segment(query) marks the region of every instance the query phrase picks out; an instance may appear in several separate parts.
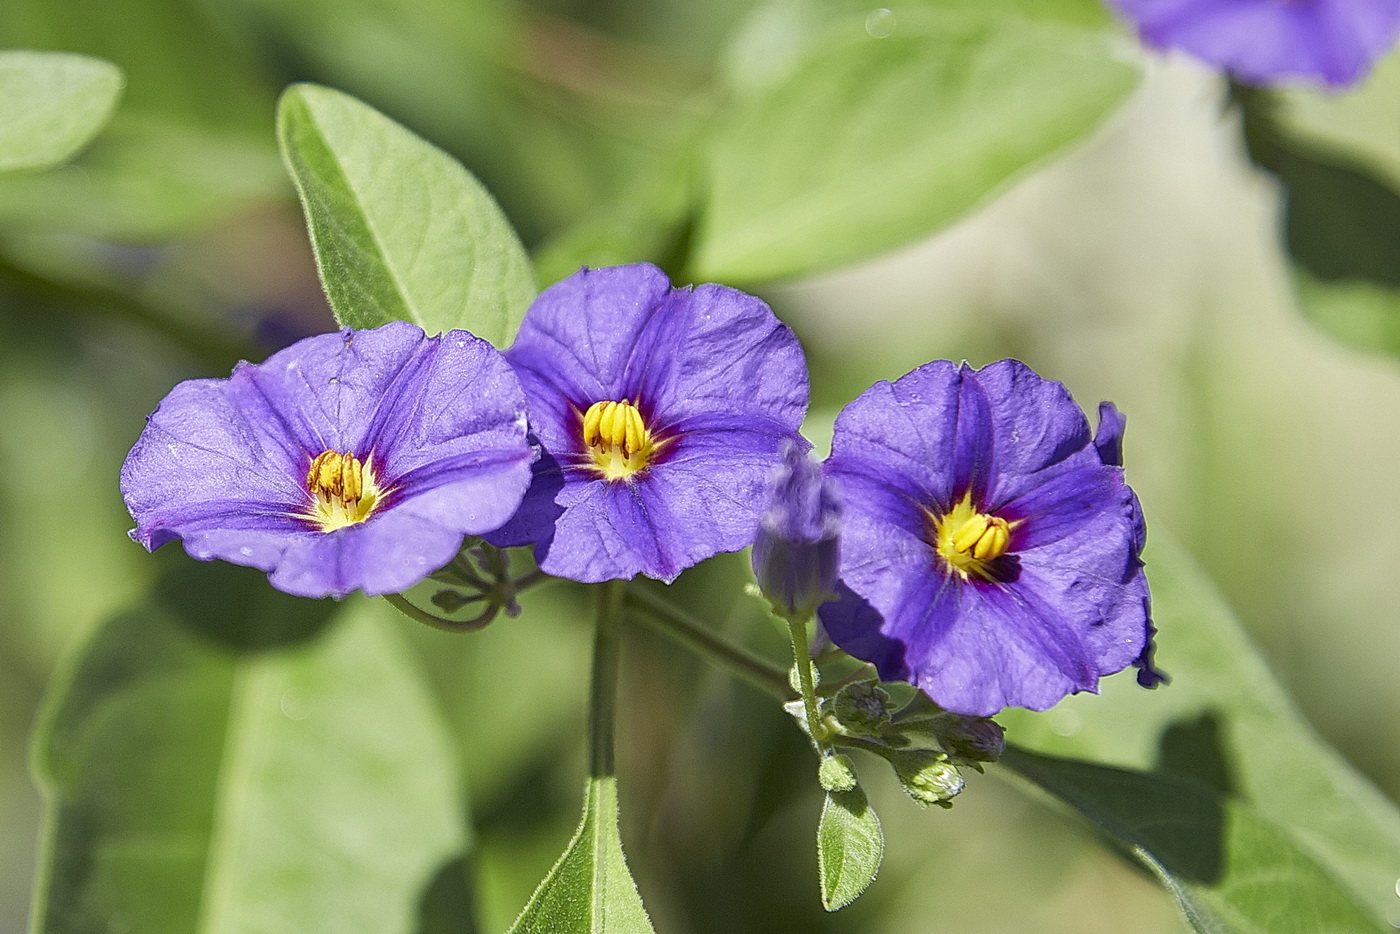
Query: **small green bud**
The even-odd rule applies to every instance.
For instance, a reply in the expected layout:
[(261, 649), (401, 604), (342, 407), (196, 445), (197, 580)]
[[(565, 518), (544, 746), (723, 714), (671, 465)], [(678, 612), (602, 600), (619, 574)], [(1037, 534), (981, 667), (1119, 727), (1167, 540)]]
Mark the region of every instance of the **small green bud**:
[(965, 783), (960, 773), (947, 754), (928, 749), (915, 749), (896, 752), (890, 758), (905, 792), (918, 803), (924, 806), (935, 804), (945, 807), (951, 807), (951, 799), (962, 791)]
[(875, 733), (888, 722), (890, 717), (888, 693), (872, 681), (859, 681), (842, 687), (832, 700), (832, 712), (841, 724), (856, 733)]
[(820, 785), (826, 792), (849, 792), (856, 788), (857, 780), (853, 764), (849, 757), (843, 754), (834, 754), (822, 758), (819, 766), (818, 775)]

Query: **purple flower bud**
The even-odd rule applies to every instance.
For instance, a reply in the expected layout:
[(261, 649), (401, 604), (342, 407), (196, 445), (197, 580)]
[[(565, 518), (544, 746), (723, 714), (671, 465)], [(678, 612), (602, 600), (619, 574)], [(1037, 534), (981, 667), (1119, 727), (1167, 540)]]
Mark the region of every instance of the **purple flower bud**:
[(793, 442), (784, 442), (781, 464), (773, 472), (767, 507), (760, 518), (759, 531), (752, 550), (753, 569), (762, 592), (781, 615), (806, 617), (834, 594), (840, 557), (838, 536), (841, 508), (834, 485), (824, 475), (822, 466), (811, 460), (803, 449)]

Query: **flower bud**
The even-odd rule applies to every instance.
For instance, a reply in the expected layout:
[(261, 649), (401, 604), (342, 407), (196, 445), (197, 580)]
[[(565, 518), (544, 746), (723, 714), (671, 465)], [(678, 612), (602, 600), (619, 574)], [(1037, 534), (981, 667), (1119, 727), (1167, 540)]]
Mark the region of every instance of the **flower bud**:
[(832, 712), (843, 726), (857, 733), (872, 734), (889, 721), (889, 695), (884, 689), (869, 681), (858, 681), (842, 687), (832, 700)]
[(997, 761), (1005, 750), (1006, 745), (1003, 727), (988, 718), (950, 713), (941, 715), (932, 721), (932, 731), (942, 746), (956, 759), (974, 763)]
[(809, 617), (821, 603), (833, 596), (839, 563), (839, 540), (840, 504), (834, 484), (826, 478), (821, 465), (811, 460), (796, 443), (784, 442), (782, 462), (774, 471), (766, 509), (762, 515), (752, 551), (753, 569), (760, 588), (778, 614), (788, 617)]
[(890, 758), (905, 792), (919, 804), (925, 806), (936, 804), (945, 807), (951, 807), (951, 799), (962, 791), (965, 783), (959, 771), (946, 754), (928, 749), (913, 749), (894, 753)]
[(848, 756), (840, 753), (823, 757), (819, 766), (818, 776), (821, 787), (827, 792), (847, 792), (856, 788), (857, 782), (853, 764)]

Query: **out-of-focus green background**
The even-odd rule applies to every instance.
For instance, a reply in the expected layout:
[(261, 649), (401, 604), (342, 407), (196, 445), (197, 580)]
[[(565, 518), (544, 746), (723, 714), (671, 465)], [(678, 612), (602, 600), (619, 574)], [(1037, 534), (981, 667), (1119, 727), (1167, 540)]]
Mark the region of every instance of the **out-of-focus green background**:
[[(671, 143), (706, 99), (717, 56), (751, 13), (744, 1), (497, 4), (488, 0), (144, 0), (122, 4), (11, 0), (0, 11), (0, 46), (84, 51), (119, 63), (129, 82), (116, 122), (74, 166), (0, 184), (0, 933), (26, 929), (41, 804), (26, 767), (26, 742), (46, 684), (65, 648), (148, 588), (160, 563), (129, 541), (116, 473), (145, 416), (178, 379), (218, 374), (291, 338), (331, 327), (294, 195), (276, 157), (272, 109), (280, 87), (315, 79), (360, 96), (460, 157), (496, 194), (529, 246), (537, 246), (625, 188), (647, 153)], [(1128, 414), (1127, 466), (1152, 528), (1178, 536), (1216, 581), (1319, 731), (1392, 797), (1400, 795), (1397, 597), (1400, 593), (1400, 363), (1341, 345), (1300, 316), (1278, 237), (1280, 201), (1272, 180), (1249, 166), (1219, 78), (1189, 61), (1153, 59), (1130, 102), (1085, 142), (1016, 181), (989, 204), (933, 238), (848, 268), (761, 289), (808, 349), (814, 393), (810, 435), (821, 442), (838, 407), (871, 383), (940, 357), (983, 363), (1012, 354), (1067, 385), (1086, 408), (1109, 398)], [(890, 779), (870, 779), (890, 848), (876, 887), (838, 917), (819, 911), (810, 843), (818, 797), (801, 737), (769, 701), (639, 631), (626, 644), (619, 732), (624, 842), (658, 931), (1179, 931), (1174, 907), (1145, 875), (1099, 847), (1074, 824), (991, 777), (974, 776), (953, 811), (916, 812)], [(463, 638), (427, 631), (386, 609), (382, 623), (411, 637), (458, 737), (469, 797), (482, 930), (503, 930), (562, 847), (577, 818), (589, 609), (560, 588), (530, 595), (524, 617)], [(745, 560), (721, 555), (682, 583), (730, 631), (781, 644), (738, 593)], [(1333, 134), (1372, 136), (1378, 119), (1398, 133), (1400, 107), (1378, 114), (1317, 95), (1304, 115)], [(1400, 80), (1393, 59), (1374, 81)]]

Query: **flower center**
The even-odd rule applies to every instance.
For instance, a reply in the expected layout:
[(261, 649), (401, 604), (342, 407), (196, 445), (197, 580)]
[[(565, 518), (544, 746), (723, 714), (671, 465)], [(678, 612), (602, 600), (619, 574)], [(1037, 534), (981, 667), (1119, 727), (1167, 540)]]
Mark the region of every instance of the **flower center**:
[(326, 533), (364, 521), (372, 514), (384, 494), (377, 484), (371, 464), (367, 462), (363, 463), (352, 453), (325, 450), (313, 460), (307, 474), (306, 485), (314, 500), (306, 515)]
[(626, 399), (619, 401), (602, 401), (594, 403), (582, 416), (583, 440), (593, 459), (593, 466), (606, 480), (628, 479), (637, 472), (647, 467), (659, 446), (653, 439), (638, 408)]
[(994, 580), (996, 576), (991, 566), (992, 562), (1007, 553), (1010, 545), (1011, 523), (1000, 517), (979, 512), (972, 504), (972, 497), (970, 492), (947, 513), (941, 516), (930, 515), (935, 531), (934, 545), (938, 554), (965, 579), (974, 575), (985, 580)]

